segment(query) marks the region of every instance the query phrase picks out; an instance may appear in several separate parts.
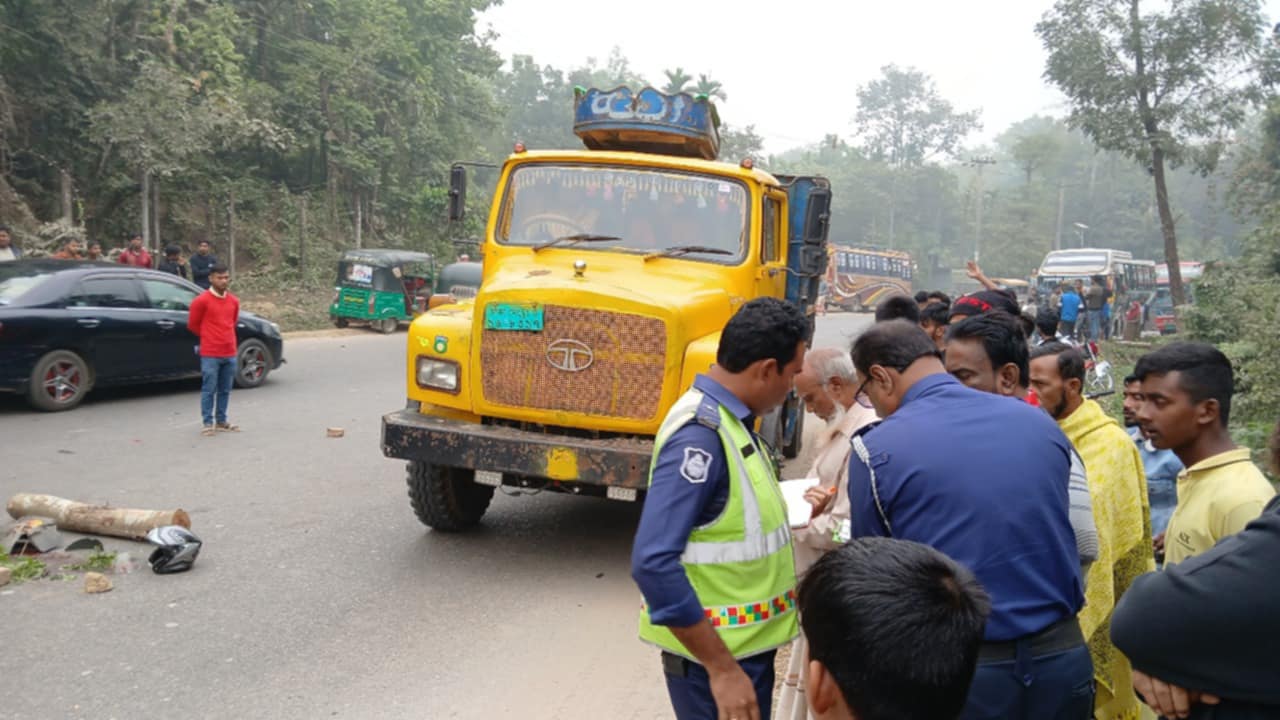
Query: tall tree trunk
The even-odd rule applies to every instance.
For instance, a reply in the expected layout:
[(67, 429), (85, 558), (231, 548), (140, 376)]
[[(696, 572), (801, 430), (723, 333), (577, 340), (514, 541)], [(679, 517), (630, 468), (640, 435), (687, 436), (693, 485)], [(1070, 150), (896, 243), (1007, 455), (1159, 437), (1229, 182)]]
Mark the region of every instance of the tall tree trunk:
[(355, 195), (355, 244), (357, 249), (362, 248), (362, 229), (363, 225), (362, 206), (361, 194), (357, 191)]
[(69, 172), (65, 169), (59, 169), (62, 213), (62, 219), (63, 223), (69, 226), (74, 223), (72, 178)]
[(1153, 144), (1152, 158), (1156, 192), (1157, 209), (1159, 214), (1164, 245), (1165, 260), (1167, 264), (1171, 298), (1175, 307), (1184, 305), (1184, 297), (1174, 220), (1168, 198), (1164, 161), (1164, 153), (1158, 144)]
[(166, 49), (168, 56), (171, 61), (176, 59), (177, 50), (175, 39), (175, 34), (178, 10), (182, 0), (170, 0), (168, 15), (164, 31), (164, 38), (166, 45)]
[(153, 254), (153, 259), (160, 257), (163, 245), (161, 234), (160, 211), (160, 194), (159, 190), (160, 184), (157, 179), (151, 183), (152, 189), (152, 213), (153, 235), (155, 247)]
[(300, 225), (299, 248), (299, 274), (305, 283), (306, 275), (306, 259), (307, 235), (307, 198), (305, 194), (300, 197)]
[(144, 169), (141, 172), (141, 203), (140, 226), (138, 232), (141, 232), (144, 240), (143, 247), (151, 247), (150, 238), (150, 179), (148, 170)]
[(235, 240), (235, 197), (234, 190), (229, 191), (228, 214), (228, 222), (227, 226), (229, 247), (228, 252), (228, 270), (233, 278), (235, 275), (235, 257), (236, 253)]

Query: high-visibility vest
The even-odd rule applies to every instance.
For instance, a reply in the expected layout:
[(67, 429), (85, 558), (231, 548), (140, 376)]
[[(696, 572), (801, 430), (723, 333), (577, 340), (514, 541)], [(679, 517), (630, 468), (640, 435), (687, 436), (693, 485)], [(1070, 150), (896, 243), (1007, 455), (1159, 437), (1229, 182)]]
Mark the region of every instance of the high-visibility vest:
[[(717, 430), (728, 462), (729, 492), (725, 507), (717, 519), (692, 530), (680, 561), (709, 621), (735, 658), (746, 658), (789, 643), (799, 633), (795, 603), (796, 572), (786, 509), (772, 461), (737, 417), (719, 405)], [(673, 432), (695, 418), (705, 398), (701, 391), (689, 390), (671, 410), (655, 438), (654, 460)], [(652, 623), (646, 606), (641, 608), (639, 627), (640, 639), (667, 651), (696, 660), (667, 627)]]

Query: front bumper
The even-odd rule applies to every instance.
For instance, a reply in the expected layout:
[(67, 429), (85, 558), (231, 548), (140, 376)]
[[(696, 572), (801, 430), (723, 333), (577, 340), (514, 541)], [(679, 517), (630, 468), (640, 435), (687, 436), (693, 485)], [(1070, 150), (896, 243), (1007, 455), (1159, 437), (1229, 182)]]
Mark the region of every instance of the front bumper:
[(592, 439), (461, 421), (422, 414), (413, 408), (384, 415), (382, 423), (382, 450), (386, 457), (427, 462), (439, 466), (465, 468), (503, 474), (503, 484), (528, 487), (532, 483), (547, 489), (577, 492), (591, 488), (598, 495), (604, 488), (625, 488), (640, 492), (647, 487), (653, 444), (650, 439), (634, 438)]

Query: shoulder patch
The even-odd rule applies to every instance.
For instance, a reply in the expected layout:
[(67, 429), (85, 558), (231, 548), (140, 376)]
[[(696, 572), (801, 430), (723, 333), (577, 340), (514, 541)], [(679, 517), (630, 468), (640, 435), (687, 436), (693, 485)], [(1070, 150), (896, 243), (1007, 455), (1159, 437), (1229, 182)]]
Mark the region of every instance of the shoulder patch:
[(684, 459), (680, 468), (680, 475), (690, 483), (698, 484), (706, 482), (709, 476), (713, 458), (709, 452), (697, 447), (685, 447), (684, 452)]
[(700, 424), (714, 430), (718, 430), (720, 425), (720, 417), (719, 402), (708, 396), (704, 396), (696, 412), (696, 421)]

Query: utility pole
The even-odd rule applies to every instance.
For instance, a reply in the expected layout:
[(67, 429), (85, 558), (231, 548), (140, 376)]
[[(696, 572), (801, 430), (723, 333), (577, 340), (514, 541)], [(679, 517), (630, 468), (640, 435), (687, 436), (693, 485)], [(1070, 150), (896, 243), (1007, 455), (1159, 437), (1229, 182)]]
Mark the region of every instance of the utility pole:
[(977, 189), (976, 226), (973, 258), (975, 263), (980, 263), (980, 253), (982, 237), (983, 208), (984, 204), (984, 166), (996, 164), (994, 159), (988, 156), (970, 158), (965, 165), (977, 168)]
[(1056, 227), (1053, 250), (1061, 250), (1062, 227), (1064, 215), (1065, 201), (1065, 184), (1060, 182), (1059, 185), (1059, 192), (1057, 216)]

